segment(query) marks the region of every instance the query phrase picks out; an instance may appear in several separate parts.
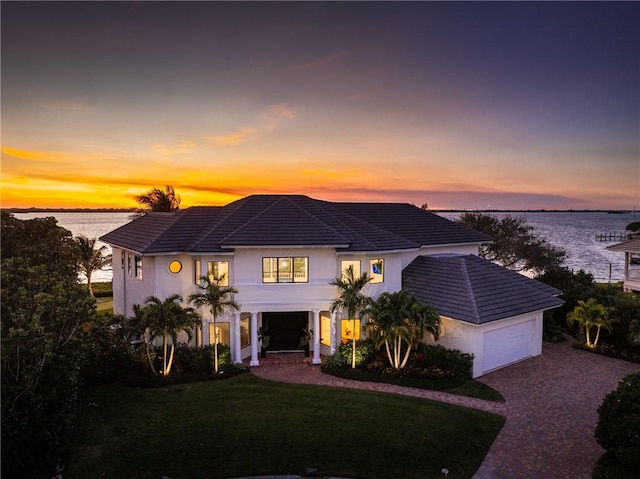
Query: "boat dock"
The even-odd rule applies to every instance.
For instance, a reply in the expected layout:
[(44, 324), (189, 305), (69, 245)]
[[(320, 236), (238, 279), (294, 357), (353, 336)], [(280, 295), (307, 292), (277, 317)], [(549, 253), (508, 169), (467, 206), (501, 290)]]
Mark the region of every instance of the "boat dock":
[(622, 242), (628, 240), (628, 232), (613, 232), (609, 233), (603, 233), (595, 235), (595, 240), (599, 242)]

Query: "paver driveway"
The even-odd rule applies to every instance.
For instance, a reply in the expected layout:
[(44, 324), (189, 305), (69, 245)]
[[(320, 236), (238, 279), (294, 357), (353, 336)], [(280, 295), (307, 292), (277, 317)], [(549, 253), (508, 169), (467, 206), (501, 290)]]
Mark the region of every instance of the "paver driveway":
[(596, 442), (593, 434), (598, 418), (597, 409), (606, 395), (617, 387), (619, 380), (626, 375), (640, 370), (640, 365), (601, 356), (572, 348), (569, 341), (559, 344), (544, 343), (542, 355), (485, 375), (478, 379), (500, 391), (507, 401), (507, 421), (473, 479), (589, 479), (594, 465), (604, 451)]

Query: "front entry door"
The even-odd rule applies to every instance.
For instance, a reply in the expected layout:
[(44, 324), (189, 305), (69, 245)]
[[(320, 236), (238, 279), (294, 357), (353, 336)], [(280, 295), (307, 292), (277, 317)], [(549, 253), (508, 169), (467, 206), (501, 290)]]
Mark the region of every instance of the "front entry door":
[(267, 328), (270, 336), (269, 351), (289, 351), (302, 350), (299, 346), (300, 339), (303, 335), (303, 331), (308, 327), (308, 312), (305, 311), (301, 312), (271, 312), (262, 314), (262, 322), (263, 328)]

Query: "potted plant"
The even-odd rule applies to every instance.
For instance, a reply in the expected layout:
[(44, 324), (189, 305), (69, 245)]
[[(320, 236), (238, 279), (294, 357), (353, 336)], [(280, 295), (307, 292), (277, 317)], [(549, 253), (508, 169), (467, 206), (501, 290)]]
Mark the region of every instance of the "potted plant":
[(267, 350), (269, 346), (270, 338), (270, 336), (268, 332), (268, 329), (260, 327), (259, 329), (258, 327), (258, 338), (261, 342), (261, 356), (262, 358), (266, 358)]
[(309, 357), (310, 346), (311, 338), (312, 340), (313, 330), (311, 329), (304, 329), (303, 334), (300, 339), (299, 344), (299, 348), (300, 348), (304, 349), (305, 355), (305, 357)]

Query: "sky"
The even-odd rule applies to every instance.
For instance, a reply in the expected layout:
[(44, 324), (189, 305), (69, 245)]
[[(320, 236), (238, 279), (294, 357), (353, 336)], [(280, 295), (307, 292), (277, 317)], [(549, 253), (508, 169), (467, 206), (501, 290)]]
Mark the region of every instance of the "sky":
[(331, 201), (404, 202), (436, 209), (640, 209), (640, 3), (600, 2), (14, 2), (1, 1), (1, 207), (136, 207), (134, 196), (171, 183), (182, 198), (182, 206), (225, 204), (252, 193), (300, 194)]

